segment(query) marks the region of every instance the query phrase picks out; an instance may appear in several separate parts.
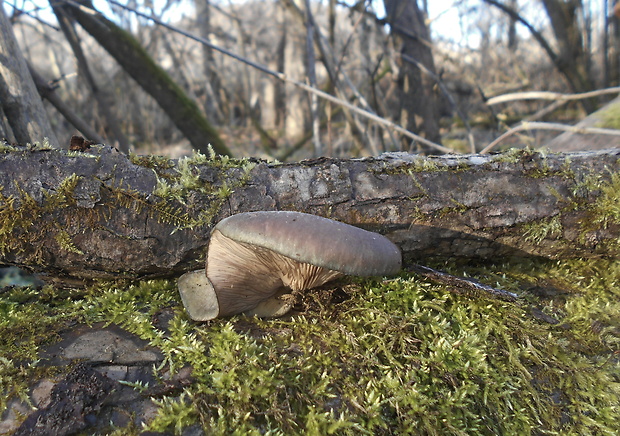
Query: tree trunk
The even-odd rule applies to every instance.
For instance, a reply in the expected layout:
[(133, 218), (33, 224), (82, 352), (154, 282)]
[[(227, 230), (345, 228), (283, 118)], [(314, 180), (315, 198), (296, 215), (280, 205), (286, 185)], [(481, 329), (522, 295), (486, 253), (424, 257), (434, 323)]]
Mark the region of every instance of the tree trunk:
[[(514, 53), (517, 49), (518, 43), (518, 38), (516, 29), (517, 21), (513, 18), (515, 17), (507, 16), (508, 24), (508, 37), (507, 46), (510, 52)], [(518, 10), (518, 0), (508, 0), (508, 7), (516, 11)]]
[[(558, 47), (558, 58), (556, 62), (557, 67), (564, 75), (575, 93), (590, 91), (595, 88), (589, 71), (590, 61), (590, 54), (585, 49), (583, 40), (578, 21), (578, 9), (582, 7), (581, 0), (541, 0), (549, 17)], [(581, 100), (587, 112), (592, 112), (596, 107), (596, 101), (592, 100)]]
[[(287, 10), (286, 14), (288, 18), (284, 23), (285, 40), (284, 44), (284, 74), (289, 78), (299, 81), (304, 81), (306, 77), (306, 72), (305, 27), (299, 26), (294, 18), (289, 16), (293, 13)], [(292, 84), (286, 83), (284, 87), (285, 91), (285, 113), (284, 126), (287, 139), (292, 142), (303, 136), (308, 131), (309, 118), (307, 115), (309, 112), (308, 99), (305, 93)], [(296, 4), (299, 9), (303, 10), (304, 4), (303, 0), (291, 0)]]
[(292, 164), (273, 164), (255, 160), (208, 159), (204, 156), (176, 161), (154, 156), (130, 158), (106, 146), (95, 146), (80, 156), (57, 150), (4, 146), (0, 158), (0, 264), (14, 265), (45, 273), (49, 279), (82, 281), (97, 278), (136, 278), (173, 276), (201, 266), (212, 226), (224, 217), (241, 212), (260, 210), (296, 210), (325, 216), (388, 235), (404, 251), (405, 263), (430, 257), (499, 259), (510, 256), (588, 257), (620, 255), (620, 217), (620, 149), (585, 153), (547, 156), (527, 150), (491, 156), (471, 155), (428, 158), (402, 153), (385, 154), (375, 158), (345, 160), (324, 158)]
[(4, 10), (3, 2), (0, 0), (0, 105), (14, 136), (18, 142), (25, 143), (39, 141), (46, 137), (52, 146), (60, 147), (48, 119), (43, 104), (14, 35), (12, 26), (6, 16)]
[[(433, 91), (435, 83), (432, 78), (411, 62), (401, 59), (399, 73), (397, 78), (399, 90), (400, 105), (399, 124), (409, 130), (415, 132), (436, 143), (441, 143), (438, 120), (440, 119), (437, 97)], [(423, 12), (419, 9), (416, 0), (384, 0), (388, 20), (396, 43), (401, 55), (420, 63), (434, 75), (435, 71), (434, 61), (430, 45), (430, 34), (425, 22)], [(429, 153), (433, 151), (420, 144), (420, 150)]]
[(217, 153), (224, 155), (231, 154), (213, 126), (207, 121), (194, 101), (189, 98), (161, 67), (157, 65), (149, 55), (131, 35), (98, 13), (93, 15), (73, 6), (65, 5), (75, 17), (79, 24), (98, 42), (147, 93), (153, 97), (191, 144), (194, 149), (206, 153), (210, 144)]
[[(204, 107), (208, 119), (215, 123), (221, 122), (223, 118), (220, 98), (221, 84), (216, 67), (212, 48), (202, 44), (202, 53), (203, 57), (202, 62), (203, 71), (205, 78), (205, 85), (206, 97)], [(196, 23), (199, 28), (200, 36), (206, 40), (210, 40), (211, 28), (211, 9), (210, 0), (195, 0), (196, 14)]]

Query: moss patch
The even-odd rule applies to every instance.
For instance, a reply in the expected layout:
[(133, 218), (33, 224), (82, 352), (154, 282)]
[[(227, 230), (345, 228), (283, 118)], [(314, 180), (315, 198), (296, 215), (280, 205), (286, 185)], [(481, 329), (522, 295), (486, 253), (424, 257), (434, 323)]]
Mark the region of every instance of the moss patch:
[[(39, 348), (57, 339), (56, 333), (70, 323), (113, 322), (136, 334), (163, 351), (166, 369), (175, 372), (190, 364), (194, 381), (179, 394), (158, 399), (159, 412), (147, 428), (154, 431), (178, 431), (196, 423), (211, 434), (298, 434), (530, 434), (533, 427), (541, 434), (613, 434), (620, 426), (620, 260), (577, 260), (569, 262), (508, 263), (475, 267), (438, 266), (457, 274), (472, 275), (489, 284), (522, 294), (521, 305), (459, 295), (406, 274), (393, 280), (347, 280), (299, 297), (295, 315), (273, 320), (236, 317), (199, 324), (190, 321), (182, 309), (173, 281), (150, 281), (135, 285), (109, 283), (82, 290), (12, 288), (0, 294), (0, 356), (1, 408), (12, 397), (26, 397), (28, 385), (54, 369), (40, 366), (36, 360)], [(165, 329), (154, 322), (159, 311), (173, 307), (174, 316)]]
[(620, 129), (620, 103), (616, 103), (609, 106), (604, 109), (597, 112), (596, 115), (599, 119), (595, 125), (597, 127), (615, 129)]

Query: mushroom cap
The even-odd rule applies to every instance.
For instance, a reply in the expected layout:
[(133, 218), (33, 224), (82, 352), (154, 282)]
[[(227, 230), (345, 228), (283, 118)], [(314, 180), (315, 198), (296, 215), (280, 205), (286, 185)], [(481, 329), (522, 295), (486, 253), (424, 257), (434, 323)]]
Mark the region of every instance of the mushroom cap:
[(396, 274), (401, 269), (402, 257), (399, 248), (387, 238), (379, 234), (333, 220), (305, 213), (285, 211), (263, 211), (236, 214), (221, 221), (213, 228), (232, 240), (265, 248), (295, 260), (350, 275), (364, 276), (387, 275)]

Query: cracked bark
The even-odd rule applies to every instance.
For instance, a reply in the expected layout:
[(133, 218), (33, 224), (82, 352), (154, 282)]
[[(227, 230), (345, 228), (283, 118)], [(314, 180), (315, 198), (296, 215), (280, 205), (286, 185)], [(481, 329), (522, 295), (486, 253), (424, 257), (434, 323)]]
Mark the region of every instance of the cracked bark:
[[(58, 150), (30, 150), (19, 146), (0, 155), (0, 264), (15, 265), (45, 274), (48, 279), (67, 282), (101, 278), (172, 277), (201, 266), (211, 227), (221, 219), (235, 213), (258, 210), (295, 210), (321, 215), (385, 234), (402, 248), (406, 263), (431, 257), (496, 259), (513, 256), (543, 256), (551, 258), (614, 256), (619, 254), (620, 219), (612, 210), (607, 217), (604, 206), (618, 204), (613, 183), (620, 183), (620, 149), (546, 156), (528, 151), (496, 156), (479, 155), (422, 157), (401, 153), (384, 154), (379, 157), (347, 160), (325, 158), (291, 164), (272, 164), (259, 160), (240, 162), (219, 159), (203, 164), (186, 166), (194, 178), (193, 189), (179, 188), (183, 165), (169, 159), (142, 159), (138, 164), (107, 146), (96, 146), (82, 155)], [(178, 187), (177, 198), (163, 198), (154, 194), (160, 179)]]

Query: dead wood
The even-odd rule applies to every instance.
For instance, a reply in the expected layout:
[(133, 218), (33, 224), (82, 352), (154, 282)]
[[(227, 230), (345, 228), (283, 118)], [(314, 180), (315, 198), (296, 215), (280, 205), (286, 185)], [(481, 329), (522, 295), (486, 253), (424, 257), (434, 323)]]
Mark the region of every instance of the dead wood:
[(617, 256), (620, 250), (619, 235), (620, 149), (546, 156), (526, 149), (497, 155), (474, 155), (423, 157), (402, 153), (392, 153), (365, 159), (319, 159), (290, 164), (200, 156), (176, 161), (160, 157), (128, 157), (106, 146), (94, 146), (82, 153), (4, 145), (0, 158), (0, 264), (21, 266), (67, 282), (73, 279), (171, 277), (200, 266), (213, 224), (234, 213), (258, 210), (295, 210), (325, 216), (385, 234), (402, 248), (406, 263), (431, 257), (499, 259), (511, 256), (543, 256), (551, 258)]

